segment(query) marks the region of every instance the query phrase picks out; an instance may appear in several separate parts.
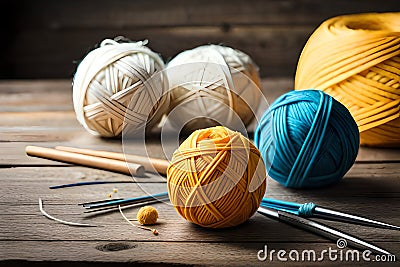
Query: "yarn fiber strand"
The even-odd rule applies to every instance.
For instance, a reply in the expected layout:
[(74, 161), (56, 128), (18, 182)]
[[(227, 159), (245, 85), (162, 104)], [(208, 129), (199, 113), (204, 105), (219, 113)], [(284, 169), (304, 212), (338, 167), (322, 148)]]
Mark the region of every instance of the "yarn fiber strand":
[(400, 12), (398, 13), (374, 13), (349, 15), (334, 17), (322, 23), (310, 37), (303, 50), (298, 63), (295, 80), (295, 90), (301, 90), (311, 88), (322, 90), (331, 95), (347, 107), (357, 122), (361, 136), (361, 144), (373, 146), (393, 146), (400, 147)]
[(270, 177), (287, 187), (300, 188), (323, 187), (338, 182), (353, 165), (358, 152), (359, 144), (359, 133), (355, 122), (346, 107), (325, 93), (315, 90), (305, 90), (303, 91), (292, 91), (278, 98), (263, 115), (255, 131), (255, 144), (259, 149), (264, 159)]
[(241, 134), (220, 126), (195, 131), (185, 140), (174, 154), (167, 172), (168, 191), (170, 200), (179, 214), (189, 221), (204, 227), (219, 228), (232, 227), (242, 223), (255, 213), (260, 204), (266, 189), (265, 168), (258, 150), (250, 141)]
[(130, 129), (132, 134), (143, 130), (146, 125), (152, 127), (158, 122), (169, 106), (169, 99), (165, 94), (167, 87), (162, 76), (151, 79), (164, 68), (164, 64), (160, 56), (146, 47), (144, 42), (137, 42), (119, 43), (110, 39), (104, 39), (99, 48), (90, 52), (78, 66), (73, 83), (73, 97), (74, 107), (78, 121), (92, 134), (107, 137), (119, 136), (124, 129)]

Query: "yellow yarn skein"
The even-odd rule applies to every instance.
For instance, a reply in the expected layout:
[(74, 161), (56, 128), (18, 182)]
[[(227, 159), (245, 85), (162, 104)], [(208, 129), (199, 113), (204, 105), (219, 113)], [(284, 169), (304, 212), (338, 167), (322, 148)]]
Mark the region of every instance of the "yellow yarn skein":
[(400, 146), (400, 13), (368, 13), (339, 16), (329, 19), (321, 24), (310, 37), (303, 50), (298, 63), (295, 80), (295, 89), (300, 90), (312, 88), (322, 90), (331, 95), (347, 107), (355, 119), (359, 128), (361, 140), (361, 144), (373, 146)]
[(244, 222), (257, 211), (266, 189), (266, 170), (259, 151), (248, 139), (238, 132), (233, 131), (221, 126), (194, 131), (175, 152), (167, 171), (167, 180), (169, 197), (177, 212), (184, 218), (200, 226), (212, 228), (222, 228), (235, 226)]

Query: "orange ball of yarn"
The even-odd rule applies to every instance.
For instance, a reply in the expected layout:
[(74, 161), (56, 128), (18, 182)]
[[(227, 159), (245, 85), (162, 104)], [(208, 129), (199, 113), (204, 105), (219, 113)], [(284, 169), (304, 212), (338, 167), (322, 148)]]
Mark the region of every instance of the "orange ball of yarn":
[(295, 90), (301, 90), (312, 88), (322, 90), (335, 98), (348, 108), (358, 125), (362, 144), (372, 146), (392, 146), (400, 147), (400, 19), (400, 12), (395, 13), (376, 13), (345, 15), (332, 18), (322, 23), (310, 37), (301, 54), (297, 68), (295, 80)]
[(151, 225), (156, 223), (158, 218), (158, 210), (151, 206), (145, 206), (141, 208), (140, 208), (137, 214), (137, 219), (140, 224), (145, 225)]
[(175, 152), (167, 171), (167, 180), (169, 197), (177, 212), (184, 218), (200, 226), (212, 228), (222, 228), (235, 226), (244, 222), (254, 214), (258, 208), (266, 190), (266, 170), (258, 149), (245, 137), (241, 134), (220, 126), (195, 131), (185, 140)]

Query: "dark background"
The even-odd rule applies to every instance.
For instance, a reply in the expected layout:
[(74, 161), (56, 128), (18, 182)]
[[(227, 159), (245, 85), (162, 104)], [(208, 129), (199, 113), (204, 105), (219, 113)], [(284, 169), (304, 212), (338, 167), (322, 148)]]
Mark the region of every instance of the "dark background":
[(328, 18), (342, 14), (372, 12), (400, 11), (399, 0), (327, 0), (279, 0), (253, 1), (233, 0), (229, 1), (215, 0), (191, 1), (133, 0), (33, 0), (29, 1), (15, 0), (13, 1), (1, 1), (0, 22), (0, 79), (11, 79), (71, 78), (75, 68), (74, 61), (81, 59), (92, 46), (105, 38), (123, 35), (133, 40), (148, 39), (150, 48), (161, 54), (166, 61), (183, 50), (207, 43), (225, 44), (239, 49), (249, 54), (260, 67), (262, 77), (293, 76), (301, 50), (309, 36), (319, 24)]

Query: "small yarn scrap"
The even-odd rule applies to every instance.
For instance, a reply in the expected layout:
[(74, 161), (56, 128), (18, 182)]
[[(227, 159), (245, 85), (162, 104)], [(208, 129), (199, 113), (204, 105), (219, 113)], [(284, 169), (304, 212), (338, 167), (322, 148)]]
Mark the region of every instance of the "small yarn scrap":
[(142, 225), (152, 225), (156, 223), (158, 218), (158, 213), (157, 209), (151, 206), (145, 206), (141, 208), (140, 208), (137, 214), (137, 221)]

